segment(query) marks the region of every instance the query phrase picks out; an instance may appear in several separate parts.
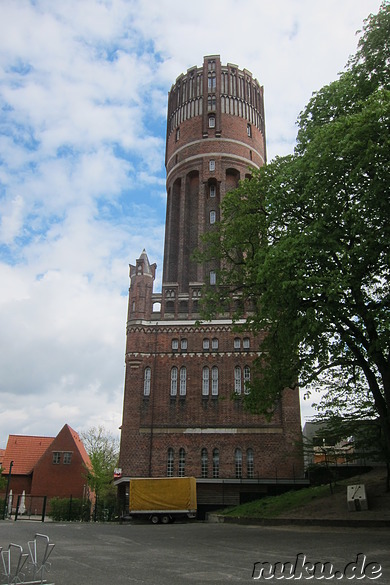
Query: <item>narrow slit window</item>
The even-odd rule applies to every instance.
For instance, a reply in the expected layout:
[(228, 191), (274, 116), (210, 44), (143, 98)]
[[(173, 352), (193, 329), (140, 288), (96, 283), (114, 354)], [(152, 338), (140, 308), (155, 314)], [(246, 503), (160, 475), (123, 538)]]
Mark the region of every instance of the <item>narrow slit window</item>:
[(171, 477), (173, 476), (174, 468), (174, 452), (173, 448), (168, 448), (167, 459), (167, 477)]
[(181, 367), (180, 370), (180, 396), (182, 396), (182, 397), (186, 395), (186, 367)]
[(209, 394), (209, 369), (208, 367), (204, 367), (202, 373), (202, 395), (204, 396), (208, 396)]
[(218, 368), (217, 366), (213, 366), (212, 369), (212, 396), (217, 396), (219, 391), (218, 388)]
[(146, 367), (144, 373), (144, 396), (146, 397), (150, 396), (151, 380), (151, 369), (150, 367)]
[(207, 478), (208, 476), (208, 452), (206, 448), (203, 448), (201, 452), (201, 477), (203, 478)]
[(235, 451), (235, 474), (237, 479), (242, 478), (242, 453), (241, 449), (237, 448)]
[(177, 367), (173, 367), (171, 370), (171, 383), (170, 394), (172, 397), (176, 397), (177, 395), (177, 383), (178, 371)]
[(247, 448), (247, 477), (250, 479), (254, 477), (254, 458), (253, 449), (249, 448), (248, 450)]
[(184, 448), (180, 448), (179, 453), (179, 466), (178, 473), (179, 477), (184, 477), (185, 475), (185, 467), (186, 455), (185, 450)]
[(220, 460), (219, 451), (218, 449), (214, 449), (213, 452), (213, 478), (219, 478), (219, 474)]
[(250, 392), (250, 367), (246, 365), (244, 368), (244, 392), (245, 394), (249, 394)]
[(236, 366), (234, 370), (234, 390), (235, 394), (241, 394), (241, 368), (238, 366)]

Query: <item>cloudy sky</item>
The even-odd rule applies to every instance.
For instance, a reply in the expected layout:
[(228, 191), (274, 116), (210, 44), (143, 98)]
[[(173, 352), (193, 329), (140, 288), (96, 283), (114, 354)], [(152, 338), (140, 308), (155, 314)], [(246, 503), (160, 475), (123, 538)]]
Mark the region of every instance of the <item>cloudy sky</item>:
[(151, 261), (158, 264), (157, 291), (161, 278), (165, 209), (165, 178), (164, 159), (167, 94), (176, 77), (190, 67), (202, 64), (204, 55), (220, 53), (223, 64), (230, 62), (250, 70), (265, 88), (268, 159), (289, 153), (294, 149), (297, 117), (314, 91), (336, 78), (357, 45), (356, 33), (367, 16), (378, 11), (381, 0), (198, 0), (194, 2), (169, 0), (0, 0), (0, 448), (5, 446), (9, 433), (56, 435), (66, 422), (80, 432), (98, 424), (117, 435), (121, 419), (124, 376), (125, 330), (129, 263), (133, 263), (145, 246)]

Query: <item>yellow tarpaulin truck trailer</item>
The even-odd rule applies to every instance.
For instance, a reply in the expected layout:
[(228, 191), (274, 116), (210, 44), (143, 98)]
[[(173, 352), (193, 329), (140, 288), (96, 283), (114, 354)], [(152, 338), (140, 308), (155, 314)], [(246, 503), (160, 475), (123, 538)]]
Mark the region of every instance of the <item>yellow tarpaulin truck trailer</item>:
[(197, 510), (196, 489), (196, 481), (194, 477), (178, 478), (142, 478), (130, 479), (129, 492), (129, 515), (132, 517), (147, 517), (152, 523), (156, 524), (160, 522), (164, 523), (168, 523), (179, 517), (184, 517), (195, 518)]

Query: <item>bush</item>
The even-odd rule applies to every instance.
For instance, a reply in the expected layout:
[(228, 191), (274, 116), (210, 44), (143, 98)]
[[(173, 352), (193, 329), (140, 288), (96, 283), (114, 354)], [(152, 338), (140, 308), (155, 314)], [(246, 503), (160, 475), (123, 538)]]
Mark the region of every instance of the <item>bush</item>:
[(96, 497), (95, 505), (92, 514), (93, 520), (101, 522), (114, 520), (118, 516), (117, 507), (117, 503), (116, 494), (106, 494), (105, 497)]
[(86, 501), (76, 498), (61, 498), (55, 497), (50, 500), (50, 509), (49, 516), (55, 521), (90, 521), (91, 505), (90, 501)]

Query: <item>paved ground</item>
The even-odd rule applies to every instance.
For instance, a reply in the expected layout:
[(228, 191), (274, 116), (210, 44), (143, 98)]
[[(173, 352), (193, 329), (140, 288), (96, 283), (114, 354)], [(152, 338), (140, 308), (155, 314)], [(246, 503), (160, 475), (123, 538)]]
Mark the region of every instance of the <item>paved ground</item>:
[(366, 563), (375, 562), (380, 565), (382, 575), (374, 581), (364, 578), (360, 583), (374, 582), (383, 585), (390, 583), (390, 530), (385, 528), (333, 528), (267, 527), (201, 523), (201, 522), (166, 525), (136, 524), (119, 525), (109, 524), (47, 523), (0, 521), (0, 546), (6, 548), (11, 541), (25, 546), (28, 540), (33, 539), (36, 532), (47, 534), (56, 545), (52, 557), (52, 569), (49, 579), (57, 585), (112, 585), (128, 583), (154, 585), (203, 585), (209, 583), (241, 583), (268, 582), (263, 579), (253, 580), (254, 563), (295, 562), (299, 553), (306, 555), (306, 560), (313, 562), (332, 562), (335, 570), (343, 570), (347, 563), (354, 561), (359, 553), (364, 554)]

